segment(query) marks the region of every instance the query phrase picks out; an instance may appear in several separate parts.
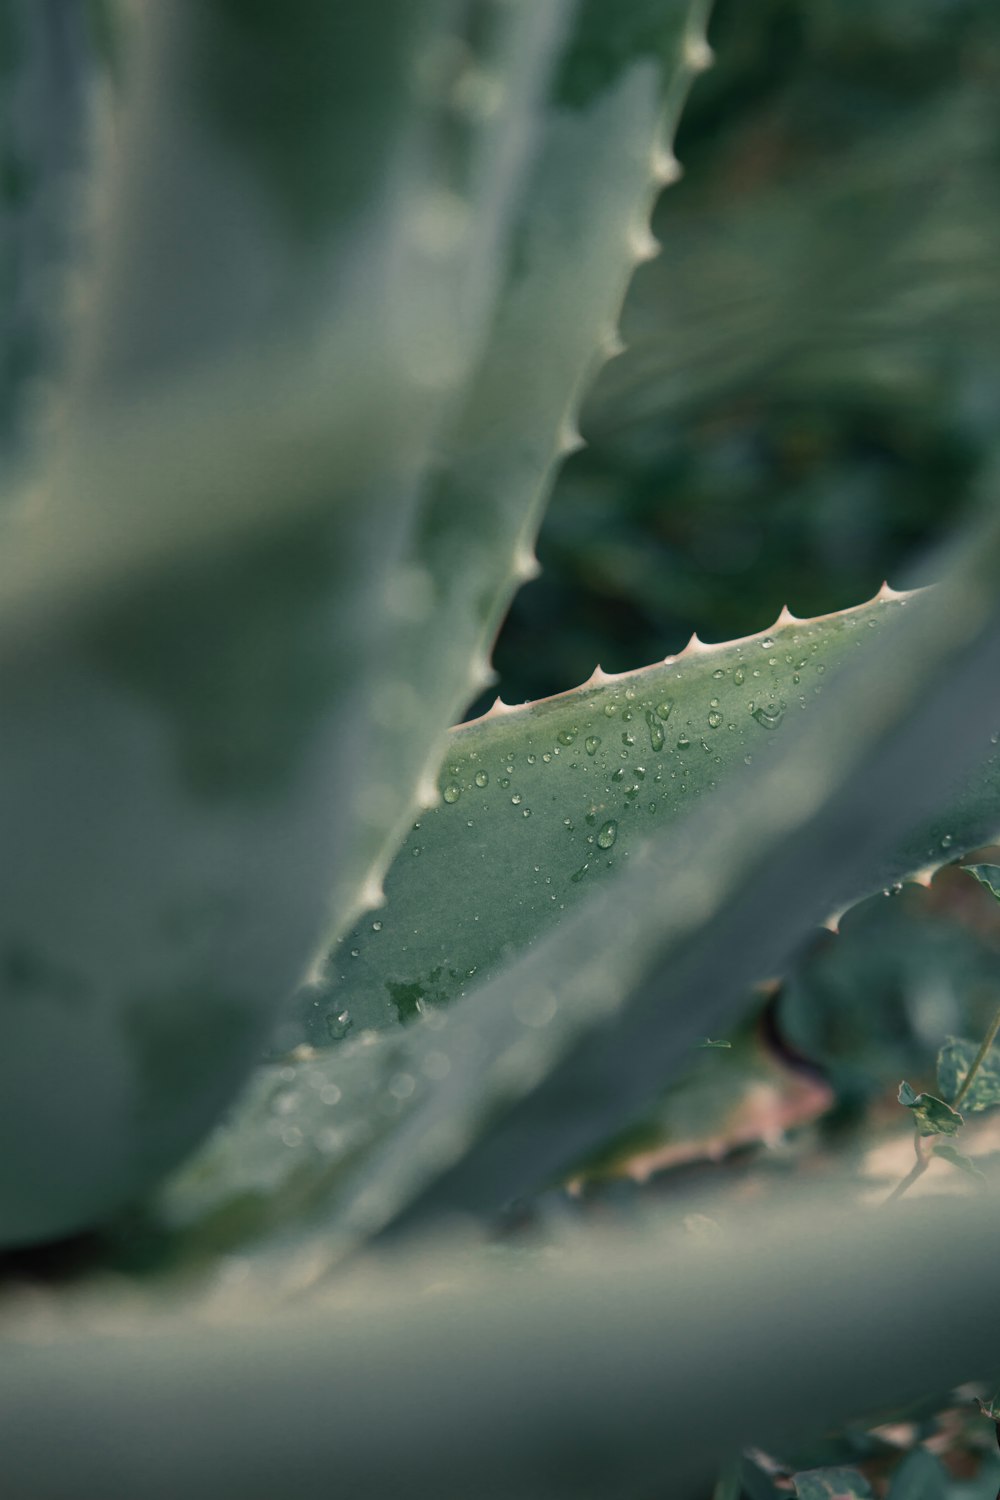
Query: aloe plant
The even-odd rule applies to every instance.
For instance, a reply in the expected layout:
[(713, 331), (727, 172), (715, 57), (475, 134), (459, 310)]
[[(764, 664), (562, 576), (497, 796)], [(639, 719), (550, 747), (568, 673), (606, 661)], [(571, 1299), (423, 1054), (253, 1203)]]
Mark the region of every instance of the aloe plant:
[[(365, 7), (179, 2), (128, 12), (114, 149), (94, 147), (98, 228), (70, 272), (91, 287), (69, 323), (56, 439), (19, 450), (0, 563), (0, 795), (8, 860), (0, 914), (0, 1246), (23, 1254), (81, 1231), (99, 1234), (96, 1274), (32, 1300), (0, 1299), (0, 1444), (14, 1493), (64, 1495), (86, 1477), (104, 1494), (326, 1494), (331, 1464), (348, 1492), (464, 1494), (640, 1494), (654, 1471), (677, 1496), (702, 1494), (721, 1456), (990, 1373), (990, 1332), (973, 1315), (993, 1248), (982, 1203), (871, 1223), (844, 1190), (833, 1207), (783, 1200), (770, 1228), (736, 1225), (710, 1253), (650, 1214), (631, 1240), (581, 1233), (553, 1267), (491, 1264), (482, 1229), (513, 1200), (541, 1201), (632, 1125), (689, 1062), (693, 1047), (736, 1026), (748, 987), (784, 967), (811, 926), (864, 895), (986, 844), (1000, 831), (999, 716), (988, 689), (1000, 658), (1000, 525), (989, 512), (933, 571), (943, 581), (808, 621), (783, 611), (771, 630), (587, 682), (536, 704), (504, 705), (450, 730), (490, 678), (489, 647), (516, 587), (535, 571), (534, 537), (589, 380), (618, 347), (617, 316), (632, 271), (657, 251), (647, 226), (654, 197), (678, 175), (670, 144), (687, 88), (709, 62), (704, 0), (373, 0)], [(438, 1469), (439, 1424), (408, 1376), (434, 1335), (433, 1281), (444, 1290), (450, 1467)], [(830, 1351), (804, 1381), (758, 1308), (780, 1296), (786, 1323)], [(926, 1301), (959, 1223), (966, 1271), (927, 1321)], [(184, 1439), (151, 1476), (150, 1434), (182, 1402)], [(84, 1458), (73, 1435), (103, 1424), (116, 1391), (123, 1399), (119, 1436)], [(393, 1445), (379, 1445), (372, 1392), (404, 1414)], [(535, 1429), (530, 1406), (545, 1386), (569, 1415)], [(845, 1317), (844, 1297), (862, 1277), (879, 1315)], [(41, 1412), (71, 1434), (68, 1451), (42, 1443)], [(435, 1247), (367, 1248), (421, 1228)], [(889, 1345), (906, 1317), (919, 1324), (911, 1353)], [(328, 1391), (338, 1424), (313, 1420), (315, 1391)], [(656, 1452), (664, 1402), (676, 1419), (666, 1451)], [(523, 1385), (534, 1327), (547, 1352)]]

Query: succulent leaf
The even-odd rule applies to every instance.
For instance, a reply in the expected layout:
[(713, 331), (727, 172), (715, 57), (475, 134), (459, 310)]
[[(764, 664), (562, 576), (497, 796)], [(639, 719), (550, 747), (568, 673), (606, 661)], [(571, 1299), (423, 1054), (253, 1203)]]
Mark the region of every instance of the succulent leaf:
[[(1, 695), (8, 729), (0, 754), (3, 837), (25, 857), (5, 870), (0, 928), (0, 1131), (20, 1146), (0, 1159), (0, 1240), (9, 1245), (67, 1233), (100, 1220), (170, 1166), (209, 1126), (254, 1060), (272, 1008), (299, 980), (330, 925), (339, 860), (354, 832), (364, 767), (363, 703), (379, 672), (384, 587), (413, 497), (393, 469), (424, 450), (480, 335), (490, 298), (479, 293), (443, 319), (441, 288), (485, 283), (496, 252), (490, 233), (442, 243), (419, 232), (413, 215), (445, 189), (452, 160), (441, 139), (443, 103), (414, 88), (414, 71), (429, 47), (448, 43), (455, 5), (381, 0), (363, 12), (304, 1), (254, 7), (182, 4), (142, 10), (108, 241), (64, 443), (42, 504), (10, 520), (4, 557)], [(398, 405), (401, 436), (383, 434)]]
[[(611, 677), (599, 671), (578, 689), (519, 708), (497, 703), (485, 717), (453, 730), (438, 778), (440, 803), (421, 814), (385, 879), (385, 906), (366, 916), (333, 948), (322, 977), (296, 997), (293, 1016), (278, 1031), (278, 1043), (324, 1045), (342, 1033), (337, 1017), (347, 1011), (355, 1031), (410, 1020), (428, 1005), (440, 1005), (478, 986), (529, 947), (651, 843), (661, 843), (694, 804), (732, 796), (739, 804), (745, 765), (773, 760), (790, 727), (820, 710), (824, 688), (881, 626), (907, 608), (907, 597), (877, 597), (860, 607), (807, 622), (784, 614), (772, 630), (735, 642), (709, 647), (694, 639), (680, 655), (640, 671)], [(926, 825), (894, 859), (899, 876), (928, 860), (982, 844), (1000, 824), (1000, 770), (994, 761), (936, 821), (951, 831), (945, 847)]]
[[(588, 0), (574, 0), (543, 109), (531, 124), (531, 154), (523, 191), (512, 214), (499, 291), (484, 350), (422, 480), (407, 554), (391, 584), (398, 613), (395, 652), (396, 693), (387, 693), (370, 750), (374, 796), (353, 862), (357, 906), (364, 908), (364, 886), (376, 890), (414, 815), (438, 799), (433, 777), (443, 751), (444, 731), (490, 681), (489, 651), (514, 591), (535, 572), (534, 542), (557, 465), (581, 441), (573, 425), (582, 396), (597, 369), (615, 351), (617, 318), (631, 273), (650, 252), (647, 224), (653, 202), (664, 181), (663, 165), (690, 82), (704, 64), (705, 0), (675, 0), (651, 7), (646, 0), (619, 0), (612, 13)], [(417, 759), (422, 773), (418, 787), (410, 770)]]

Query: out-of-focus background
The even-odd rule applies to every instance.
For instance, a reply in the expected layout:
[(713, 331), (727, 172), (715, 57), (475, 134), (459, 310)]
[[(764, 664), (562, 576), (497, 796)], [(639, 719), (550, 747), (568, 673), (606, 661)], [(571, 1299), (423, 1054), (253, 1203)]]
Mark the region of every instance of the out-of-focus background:
[(582, 426), (589, 445), (564, 465), (540, 539), (542, 576), (522, 590), (501, 633), (495, 659), (504, 700), (515, 702), (573, 687), (599, 662), (609, 671), (629, 669), (681, 648), (692, 631), (715, 641), (769, 627), (784, 603), (800, 616), (847, 607), (869, 598), (885, 577), (898, 588), (915, 581), (914, 562), (990, 490), (1000, 389), (1000, 5), (987, 0), (717, 0), (711, 30), (717, 65), (696, 83), (675, 148), (686, 176), (663, 194), (654, 219), (665, 253), (636, 275), (622, 320), (629, 351), (604, 369), (586, 405)]

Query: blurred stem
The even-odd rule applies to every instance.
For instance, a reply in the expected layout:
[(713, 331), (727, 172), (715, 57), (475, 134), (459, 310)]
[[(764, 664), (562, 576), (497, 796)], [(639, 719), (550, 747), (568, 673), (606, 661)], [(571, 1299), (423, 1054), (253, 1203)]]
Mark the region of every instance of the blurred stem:
[(899, 1199), (926, 1171), (933, 1153), (924, 1149), (929, 1138), (916, 1133), (914, 1139), (914, 1144), (916, 1160), (908, 1175), (899, 1183), (883, 1204), (883, 1207)]
[(975, 1077), (1000, 1030), (1000, 1006), (998, 1006), (987, 1032), (965, 1079), (952, 1103), (952, 1107), (957, 1109), (967, 1094)]

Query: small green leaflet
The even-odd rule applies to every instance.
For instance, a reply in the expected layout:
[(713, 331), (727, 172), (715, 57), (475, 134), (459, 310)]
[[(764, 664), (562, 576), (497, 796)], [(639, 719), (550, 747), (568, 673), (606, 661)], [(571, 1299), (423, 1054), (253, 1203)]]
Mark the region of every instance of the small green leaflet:
[(856, 1470), (845, 1468), (829, 1468), (801, 1472), (792, 1476), (797, 1500), (873, 1500), (873, 1492), (864, 1477)]
[(912, 1111), (917, 1131), (924, 1136), (943, 1134), (950, 1135), (956, 1134), (964, 1122), (962, 1115), (943, 1100), (925, 1093), (916, 1094), (907, 1082), (902, 1081), (897, 1096), (900, 1104)]
[[(978, 1044), (965, 1038), (951, 1036), (940, 1050), (937, 1063), (937, 1084), (945, 1098), (954, 1099), (965, 1080), (979, 1049)], [(992, 1051), (984, 1058), (962, 1103), (967, 1112), (977, 1112), (1000, 1104), (1000, 1060)]]
[(990, 891), (993, 896), (1000, 901), (1000, 866), (991, 864), (976, 864), (964, 866), (965, 871), (973, 876)]
[(942, 1158), (982, 1184), (986, 1181), (985, 1175), (972, 1159), (958, 1151), (954, 1146), (944, 1140), (934, 1146), (934, 1155)]
[(729, 1049), (733, 1046), (729, 1040), (717, 1040), (706, 1037), (701, 1043), (697, 1044), (699, 1049)]

